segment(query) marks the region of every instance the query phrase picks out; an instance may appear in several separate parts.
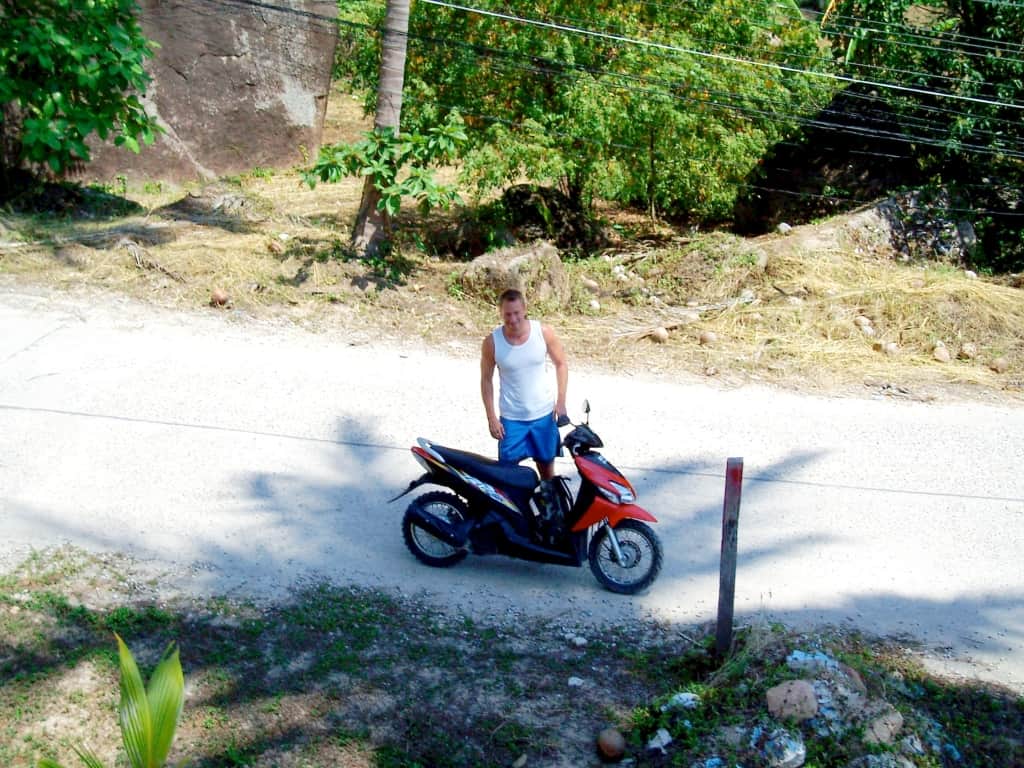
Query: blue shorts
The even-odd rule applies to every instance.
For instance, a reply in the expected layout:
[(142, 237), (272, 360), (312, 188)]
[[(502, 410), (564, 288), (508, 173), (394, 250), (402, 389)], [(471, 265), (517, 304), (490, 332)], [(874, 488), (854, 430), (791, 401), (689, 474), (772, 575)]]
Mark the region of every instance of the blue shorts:
[(522, 421), (500, 418), (505, 431), (505, 437), (499, 443), (499, 461), (506, 463), (518, 463), (527, 457), (542, 462), (551, 462), (560, 452), (560, 437), (553, 413), (532, 421)]

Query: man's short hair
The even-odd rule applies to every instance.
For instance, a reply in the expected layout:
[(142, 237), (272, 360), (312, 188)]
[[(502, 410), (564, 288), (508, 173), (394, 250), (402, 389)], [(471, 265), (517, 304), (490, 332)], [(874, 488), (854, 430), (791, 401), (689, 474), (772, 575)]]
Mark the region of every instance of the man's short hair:
[(507, 302), (521, 301), (525, 306), (525, 298), (522, 292), (518, 289), (510, 288), (503, 291), (499, 298), (499, 305), (502, 305)]

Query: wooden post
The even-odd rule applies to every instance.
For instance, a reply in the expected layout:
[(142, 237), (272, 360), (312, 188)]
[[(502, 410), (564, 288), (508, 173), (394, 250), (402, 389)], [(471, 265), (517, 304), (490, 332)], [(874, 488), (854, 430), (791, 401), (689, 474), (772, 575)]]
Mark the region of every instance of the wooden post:
[(738, 522), (743, 472), (743, 458), (728, 458), (727, 463), (722, 522), (722, 531), (720, 565), (720, 587), (716, 633), (716, 649), (719, 656), (724, 657), (731, 648), (733, 629), (734, 601), (738, 543)]

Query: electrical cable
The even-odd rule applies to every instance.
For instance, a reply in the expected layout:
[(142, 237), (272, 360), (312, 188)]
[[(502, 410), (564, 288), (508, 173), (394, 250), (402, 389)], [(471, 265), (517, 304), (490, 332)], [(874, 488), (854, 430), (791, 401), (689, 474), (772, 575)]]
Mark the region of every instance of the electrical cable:
[[(968, 56), (989, 56), (984, 53), (934, 45), (934, 38), (923, 38), (930, 41), (928, 45), (917, 43), (909, 43), (902, 40), (893, 40), (875, 41), (888, 46), (901, 45), (923, 49), (934, 54), (964, 54)], [(911, 76), (959, 82), (960, 78), (913, 70), (907, 70), (879, 65), (851, 61), (850, 65), (859, 69), (878, 70)], [(706, 49), (716, 46), (726, 46), (733, 49), (759, 50), (750, 45), (737, 44), (731, 41), (702, 38), (693, 38), (692, 42)], [(796, 52), (780, 51), (778, 55), (788, 59), (802, 59), (812, 62), (832, 64), (833, 60), (827, 57), (802, 54)], [(566, 21), (573, 22), (578, 26), (588, 20), (571, 16), (546, 14), (542, 18), (546, 20)], [(747, 20), (750, 25), (774, 34), (781, 30), (777, 27), (772, 27)], [(1000, 56), (1000, 63), (1024, 63), (1024, 59), (1018, 59)], [(601, 25), (604, 30), (618, 30), (621, 34), (622, 26), (611, 23)], [(856, 31), (861, 27), (845, 27)], [(1004, 49), (994, 48), (999, 53)], [(822, 29), (819, 34), (828, 31)], [(806, 19), (800, 19), (806, 24)], [(905, 33), (899, 33), (901, 38)]]
[[(677, 88), (679, 84), (656, 79), (648, 76), (630, 74), (598, 69), (577, 64), (573, 65), (558, 61), (539, 59), (551, 63), (551, 68), (521, 65), (516, 68), (521, 70), (535, 72), (539, 74), (564, 74), (564, 70), (575, 70), (597, 75), (604, 75), (648, 83), (656, 83), (671, 89)], [(537, 62), (538, 58), (467, 43), (445, 39), (429, 38), (421, 35), (418, 39), (444, 45), (456, 45), (471, 49), (474, 53), (492, 58), (499, 54), (504, 58), (517, 58)], [(944, 132), (946, 126), (940, 123), (930, 123), (912, 116), (904, 119), (905, 123)], [(705, 88), (699, 88), (703, 92), (731, 99), (734, 95)], [(844, 114), (819, 105), (817, 109), (843, 117)], [(989, 131), (976, 131), (974, 135), (995, 137), (999, 135)], [(674, 95), (655, 92), (659, 95)]]
[(832, 73), (824, 73), (745, 59), (735, 56), (704, 51), (682, 46), (669, 45), (633, 38), (519, 17), (462, 5), (444, 0), (422, 0), (424, 3), (470, 13), (499, 18), (517, 23), (592, 37), (616, 40), (620, 42), (690, 54), (695, 56), (758, 67), (770, 67), (786, 71), (855, 84), (888, 89), (921, 95), (965, 101), (993, 106), (1024, 110), (1024, 104), (997, 101), (947, 92), (938, 92), (901, 84), (870, 81)]

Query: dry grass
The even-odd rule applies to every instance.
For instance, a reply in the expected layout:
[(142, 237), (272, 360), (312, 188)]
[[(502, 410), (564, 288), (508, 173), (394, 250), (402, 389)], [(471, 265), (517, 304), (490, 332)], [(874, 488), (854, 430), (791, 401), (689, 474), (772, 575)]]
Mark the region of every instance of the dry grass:
[[(1024, 308), (1020, 290), (990, 280), (969, 278), (962, 270), (943, 263), (909, 264), (896, 260), (884, 222), (870, 210), (749, 240), (723, 233), (692, 234), (653, 224), (639, 214), (602, 205), (600, 212), (624, 234), (608, 252), (566, 265), (576, 284), (571, 306), (535, 308), (562, 333), (573, 358), (612, 369), (687, 374), (730, 385), (754, 380), (801, 388), (880, 391), (926, 398), (939, 394), (1020, 399), (1024, 377)], [(455, 340), (473, 348), (496, 319), (489, 304), (452, 289), (459, 260), (434, 256), (417, 243), (444, 219), (403, 213), (400, 281), (388, 280), (387, 266), (346, 259), (345, 250), (362, 185), (355, 179), (309, 189), (294, 170), (254, 171), (204, 187), (148, 186), (127, 191), (140, 210), (130, 215), (89, 218), (3, 215), (0, 233), (0, 273), (69, 287), (92, 286), (137, 296), (166, 306), (207, 307), (215, 290), (225, 291), (234, 312), (280, 315), (315, 329), (328, 329), (340, 322), (373, 338), (416, 343)], [(341, 93), (334, 99), (325, 128), (328, 142), (351, 136), (368, 125), (353, 97)], [(936, 343), (944, 343), (953, 359), (943, 364), (932, 357)], [(584, 276), (600, 284), (597, 297), (581, 287)], [(650, 333), (659, 326), (669, 330), (665, 343), (656, 343)], [(873, 336), (864, 333), (857, 318), (868, 318)], [(957, 357), (974, 345), (974, 357)]]
[[(748, 240), (720, 234), (701, 237), (680, 248), (660, 250), (633, 264), (632, 273), (642, 279), (612, 292), (604, 303), (613, 322), (607, 333), (617, 352), (635, 363), (637, 350), (644, 350), (651, 358), (733, 382), (750, 379), (817, 388), (880, 387), (932, 396), (939, 390), (1019, 396), (1024, 365), (1024, 310), (1019, 289), (968, 276), (964, 270), (940, 263), (910, 265), (896, 261), (881, 229), (868, 238), (864, 222), (874, 214), (863, 212), (815, 226), (793, 228), (792, 233)], [(940, 342), (953, 359), (940, 363), (932, 354)], [(659, 345), (651, 332), (658, 326), (669, 330), (668, 339)], [(596, 269), (590, 273), (607, 272), (602, 286), (615, 283), (609, 269)]]

